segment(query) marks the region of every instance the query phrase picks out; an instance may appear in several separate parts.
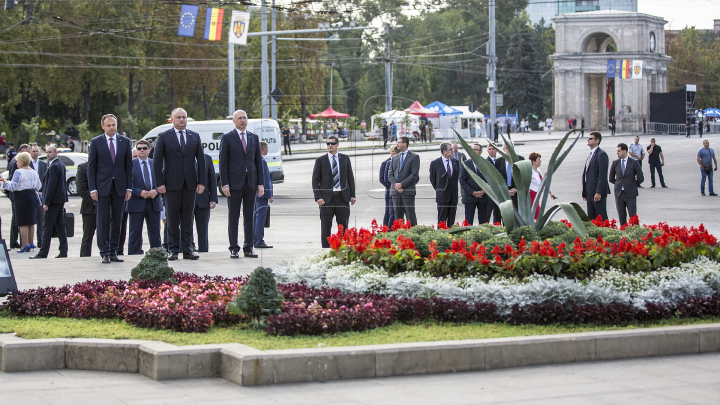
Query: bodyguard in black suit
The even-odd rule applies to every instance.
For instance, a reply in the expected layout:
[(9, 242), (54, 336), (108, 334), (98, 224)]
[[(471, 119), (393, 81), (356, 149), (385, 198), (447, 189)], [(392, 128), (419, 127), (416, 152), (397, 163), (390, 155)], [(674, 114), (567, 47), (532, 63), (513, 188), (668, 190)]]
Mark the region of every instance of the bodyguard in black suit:
[(104, 264), (112, 261), (123, 262), (117, 256), (125, 201), (130, 199), (132, 187), (132, 150), (129, 138), (116, 134), (117, 128), (117, 118), (111, 114), (107, 114), (102, 117), (101, 122), (104, 134), (91, 139), (88, 162), (88, 182), (91, 198), (96, 201), (97, 244)]
[[(508, 186), (509, 192), (514, 205), (517, 209), (518, 200), (517, 202), (517, 192), (515, 180), (512, 174), (512, 165), (511, 167), (504, 157), (500, 157), (498, 161), (497, 167), (506, 183)], [(510, 154), (506, 143), (505, 145), (504, 143), (503, 150), (505, 154)], [(525, 160), (524, 156), (518, 156), (518, 160)]]
[(160, 134), (155, 142), (154, 153), (154, 170), (157, 183), (157, 191), (163, 195), (165, 203), (168, 232), (168, 246), (170, 253), (168, 260), (176, 260), (181, 250), (185, 259), (195, 260), (199, 258), (192, 250), (193, 216), (195, 204), (195, 196), (204, 192), (206, 181), (206, 174), (205, 165), (195, 163), (204, 161), (203, 147), (199, 134), (186, 129), (187, 123), (187, 112), (181, 108), (176, 108), (172, 113), (173, 128)]
[(392, 186), (389, 181), (389, 172), (392, 165), (392, 158), (396, 153), (396, 146), (390, 146), (390, 157), (381, 163), (379, 175), (379, 181), (385, 188), (384, 199), (385, 197), (385, 210), (382, 224), (391, 228), (394, 223), (394, 209), (390, 189)]
[[(490, 198), (485, 192), (475, 181), (470, 173), (474, 173), (484, 180), (485, 178), (472, 160), (468, 159), (460, 165), (460, 176), (459, 181), (462, 192), (462, 201), (465, 206), (465, 219), (471, 226), (474, 222), (475, 213), (477, 212), (478, 220), (478, 224), (488, 223), (490, 219), (490, 212), (488, 209)], [(472, 147), (474, 152), (479, 156), (482, 156), (482, 146), (475, 143)]]
[(331, 134), (326, 141), (328, 153), (316, 159), (312, 174), (312, 186), (315, 200), (319, 206), (321, 223), (321, 242), (323, 248), (329, 248), (329, 243), (327, 239), (331, 236), (332, 222), (334, 216), (337, 224), (347, 230), (350, 213), (350, 206), (355, 204), (355, 184), (354, 175), (349, 157), (338, 152), (339, 138)]
[[(45, 161), (39, 159), (40, 150), (37, 145), (31, 146), (29, 151), (31, 156), (31, 161), (30, 165), (38, 174), (39, 179), (43, 179), (48, 168), (48, 163)], [(37, 207), (36, 218), (37, 216), (37, 224), (42, 224), (45, 212), (43, 207)], [(38, 246), (42, 246), (42, 226), (37, 226), (37, 235), (36, 237)]]
[(435, 190), (438, 215), (438, 223), (445, 222), (447, 226), (452, 226), (455, 222), (458, 199), (458, 181), (460, 173), (459, 162), (453, 158), (453, 148), (451, 142), (444, 142), (440, 145), (441, 157), (432, 161), (430, 165), (430, 182)]
[(241, 207), (243, 212), (244, 237), (243, 248), (244, 256), (256, 258), (257, 254), (253, 253), (254, 225), (254, 210), (256, 194), (260, 196), (264, 195), (262, 158), (258, 136), (246, 130), (248, 122), (247, 114), (242, 110), (237, 110), (233, 115), (233, 119), (236, 129), (222, 136), (220, 145), (219, 168), (223, 194), (228, 198), (229, 215), (228, 230), (231, 258), (239, 258), (238, 230)]
[(76, 176), (76, 182), (78, 194), (82, 199), (80, 212), (82, 216), (83, 228), (83, 234), (80, 252), (80, 257), (91, 257), (93, 239), (96, 231), (96, 216), (95, 201), (91, 198), (88, 186), (87, 171), (88, 162), (84, 162), (78, 165)]
[(628, 157), (628, 144), (620, 143), (617, 148), (617, 153), (618, 159), (613, 162), (610, 171), (609, 182), (614, 184), (615, 199), (620, 225), (625, 225), (627, 221), (627, 216), (632, 217), (636, 215), (637, 211), (636, 199), (638, 195), (638, 188), (644, 180), (643, 174), (640, 166), (637, 160)]
[(153, 167), (153, 160), (148, 157), (149, 149), (147, 141), (141, 140), (135, 145), (139, 155), (133, 162), (133, 177), (132, 196), (126, 205), (126, 211), (129, 215), (129, 232), (128, 255), (142, 254), (142, 236), (143, 222), (146, 222), (150, 248), (161, 247), (160, 228), (160, 213), (162, 209), (161, 199), (156, 189)]
[[(487, 150), (489, 155), (487, 159), (498, 171), (503, 177), (506, 181), (506, 173), (504, 176), (505, 168), (505, 162), (504, 158), (497, 156), (497, 151), (494, 144), (490, 143), (487, 147)], [(491, 213), (493, 223), (501, 223), (501, 215), (500, 210), (498, 206), (495, 202), (490, 199), (488, 202), (488, 220)]]
[(56, 258), (62, 258), (67, 257), (68, 247), (67, 235), (65, 226), (64, 211), (64, 205), (68, 200), (66, 185), (66, 171), (65, 166), (57, 157), (57, 148), (54, 146), (49, 146), (46, 150), (46, 154), (47, 158), (50, 163), (42, 182), (43, 208), (45, 212), (43, 224), (43, 242), (40, 250), (38, 254), (30, 258), (37, 259), (47, 258), (49, 252), (53, 229), (55, 227), (59, 240), (59, 249), (60, 253)]
[(208, 154), (204, 154), (204, 162), (206, 169), (206, 184), (208, 185), (202, 193), (196, 195), (194, 215), (195, 217), (195, 225), (197, 232), (198, 252), (209, 252), (209, 230), (210, 210), (215, 208), (218, 202), (218, 194), (216, 174), (212, 158)]
[(596, 219), (599, 215), (603, 220), (607, 220), (606, 197), (610, 192), (608, 180), (608, 176), (609, 158), (605, 151), (598, 147), (602, 139), (600, 132), (594, 131), (589, 134), (587, 145), (591, 148), (591, 152), (586, 161), (582, 179), (583, 183), (582, 196), (587, 203), (587, 214), (590, 219)]

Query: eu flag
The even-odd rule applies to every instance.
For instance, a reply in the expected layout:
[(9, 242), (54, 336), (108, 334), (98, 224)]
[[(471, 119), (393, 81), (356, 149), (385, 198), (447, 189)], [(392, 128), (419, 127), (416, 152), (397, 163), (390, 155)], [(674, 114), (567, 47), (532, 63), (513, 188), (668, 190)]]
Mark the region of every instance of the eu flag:
[(178, 36), (182, 36), (193, 37), (199, 9), (199, 5), (182, 5), (179, 23)]
[(606, 78), (615, 78), (616, 70), (616, 60), (607, 60), (607, 67)]

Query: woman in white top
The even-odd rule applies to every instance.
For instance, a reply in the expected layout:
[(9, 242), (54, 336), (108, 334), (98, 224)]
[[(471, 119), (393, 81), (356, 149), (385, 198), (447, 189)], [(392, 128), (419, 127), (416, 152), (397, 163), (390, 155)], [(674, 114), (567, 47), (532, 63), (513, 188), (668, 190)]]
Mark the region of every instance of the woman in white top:
[(5, 182), (4, 189), (13, 192), (16, 224), (19, 228), (23, 248), (18, 253), (28, 252), (35, 248), (33, 237), (37, 220), (37, 208), (39, 205), (37, 190), (41, 189), (41, 182), (37, 173), (30, 165), (31, 161), (31, 155), (27, 152), (21, 152), (16, 157), (17, 167), (10, 182), (0, 176), (0, 181)]
[[(541, 166), (541, 154), (534, 152), (529, 155), (529, 159), (532, 163), (532, 176), (530, 186), (530, 192), (531, 204), (533, 204), (539, 190), (542, 181), (543, 175), (542, 171), (538, 168)], [(535, 215), (535, 220), (539, 216), (540, 204), (538, 204)], [(552, 199), (558, 199), (552, 192), (548, 192)]]

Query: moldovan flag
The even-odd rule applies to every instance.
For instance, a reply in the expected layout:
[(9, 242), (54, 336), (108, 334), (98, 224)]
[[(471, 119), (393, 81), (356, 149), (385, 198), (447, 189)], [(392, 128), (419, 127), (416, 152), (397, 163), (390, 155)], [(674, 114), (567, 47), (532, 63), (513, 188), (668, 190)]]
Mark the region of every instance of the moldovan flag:
[(643, 61), (641, 60), (633, 60), (632, 78), (635, 79), (642, 79), (642, 75)]
[(242, 45), (246, 45), (247, 41), (247, 37), (250, 19), (250, 13), (241, 11), (233, 10), (231, 20), (229, 32), (229, 43), (237, 44)]
[(621, 78), (623, 79), (627, 79), (631, 78), (631, 61), (629, 60), (622, 60), (621, 71)]
[(208, 7), (206, 13), (206, 18), (205, 33), (204, 37), (206, 40), (217, 41), (221, 40), (222, 26), (224, 13), (224, 9), (214, 8)]

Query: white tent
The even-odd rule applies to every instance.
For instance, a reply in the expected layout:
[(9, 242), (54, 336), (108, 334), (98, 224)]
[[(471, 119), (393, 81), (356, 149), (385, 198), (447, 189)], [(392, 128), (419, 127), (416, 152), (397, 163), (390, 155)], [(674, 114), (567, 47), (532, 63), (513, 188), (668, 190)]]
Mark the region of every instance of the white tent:
[(479, 112), (470, 113), (467, 106), (450, 106), (453, 108), (462, 112), (462, 115), (455, 115), (441, 116), (437, 118), (432, 118), (429, 120), (433, 123), (434, 129), (434, 139), (456, 139), (455, 131), (464, 138), (470, 138), (485, 137), (485, 130), (481, 128), (479, 136), (476, 132), (474, 122), (479, 122), (480, 126), (484, 128), (484, 115)]
[[(459, 117), (464, 121), (460, 124), (462, 125), (462, 129), (465, 133), (460, 132), (465, 136), (469, 136), (472, 138), (482, 137), (486, 137), (485, 133), (484, 114), (477, 111), (470, 113), (468, 106), (454, 106), (452, 107), (464, 113)], [(480, 128), (476, 130), (475, 122), (480, 124)]]
[(411, 123), (419, 124), (419, 117), (415, 115), (405, 113), (404, 111), (396, 110), (391, 110), (379, 114), (373, 115), (371, 119), (371, 132), (379, 136), (382, 136), (382, 128), (383, 120), (389, 124), (393, 122), (396, 124), (398, 136), (404, 134), (409, 135), (411, 130), (410, 127), (406, 128), (404, 122), (407, 116), (409, 118)]

